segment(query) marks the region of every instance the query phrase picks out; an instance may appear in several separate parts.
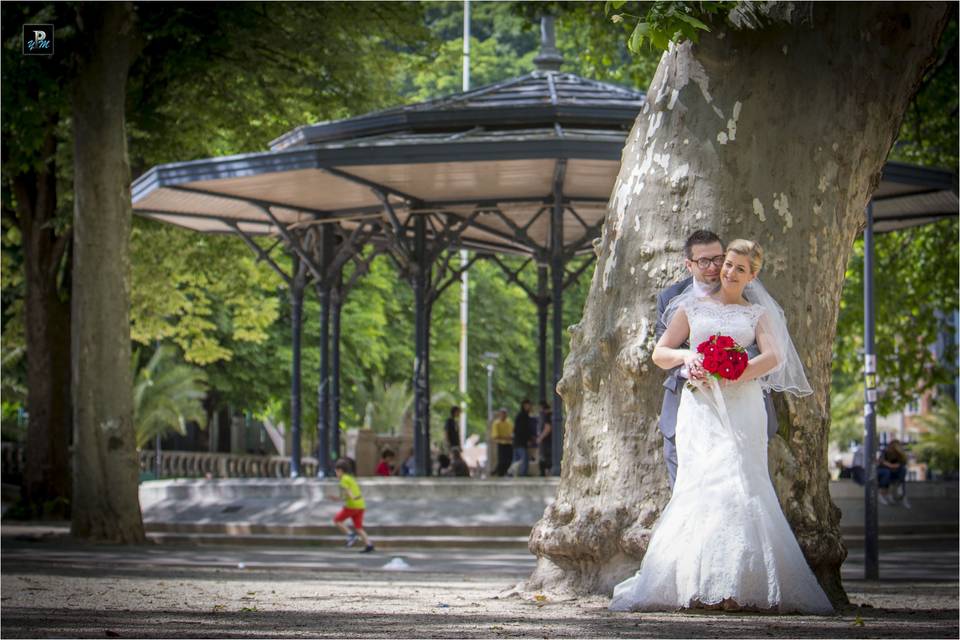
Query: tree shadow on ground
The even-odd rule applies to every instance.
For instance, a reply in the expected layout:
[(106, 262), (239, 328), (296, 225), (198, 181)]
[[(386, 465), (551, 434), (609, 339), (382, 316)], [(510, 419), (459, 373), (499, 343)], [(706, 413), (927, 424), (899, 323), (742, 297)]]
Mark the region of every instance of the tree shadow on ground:
[[(709, 638), (731, 637), (858, 638), (892, 637), (909, 638), (957, 638), (957, 610), (927, 610), (908, 616), (902, 611), (891, 611), (882, 628), (874, 624), (874, 617), (860, 627), (848, 616), (823, 617), (734, 614), (613, 614), (600, 607), (566, 607), (560, 603), (540, 608), (532, 605), (528, 614), (499, 615), (483, 604), (484, 610), (468, 611), (473, 605), (452, 606), (435, 613), (385, 614), (361, 612), (325, 612), (233, 610), (189, 611), (4, 608), (1, 633), (6, 637), (21, 637), (234, 638), (238, 637), (289, 638), (305, 637), (338, 638), (454, 637), (459, 638), (502, 637), (538, 638), (663, 637)], [(888, 612), (875, 610), (883, 618)]]

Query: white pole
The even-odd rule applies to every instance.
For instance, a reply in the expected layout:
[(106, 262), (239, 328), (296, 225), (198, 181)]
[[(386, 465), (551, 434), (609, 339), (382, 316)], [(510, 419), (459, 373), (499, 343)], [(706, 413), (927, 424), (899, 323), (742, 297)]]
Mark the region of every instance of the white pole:
[[(467, 410), (466, 401), (468, 385), (467, 369), (468, 365), (468, 318), (469, 302), (468, 275), (465, 270), (461, 275), (460, 326), (460, 355), (459, 388), (462, 397), (459, 429), (461, 443), (465, 445), (467, 428)], [(470, 0), (464, 0), (463, 52), (463, 92), (469, 91), (470, 87)], [(460, 268), (465, 268), (470, 260), (466, 250), (460, 250)]]

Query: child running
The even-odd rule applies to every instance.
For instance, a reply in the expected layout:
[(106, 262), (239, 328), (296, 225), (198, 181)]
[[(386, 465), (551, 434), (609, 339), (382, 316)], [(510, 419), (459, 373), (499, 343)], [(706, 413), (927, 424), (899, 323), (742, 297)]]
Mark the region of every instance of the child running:
[[(348, 459), (342, 458), (335, 462), (335, 472), (339, 481), (341, 497), (344, 501), (344, 506), (333, 520), (335, 526), (347, 535), (346, 547), (354, 546), (358, 538), (366, 545), (361, 553), (368, 553), (374, 551), (374, 547), (363, 528), (363, 518), (365, 507), (365, 502), (357, 482), (351, 473), (352, 465)], [(352, 519), (355, 532), (350, 532), (345, 522), (348, 519)]]

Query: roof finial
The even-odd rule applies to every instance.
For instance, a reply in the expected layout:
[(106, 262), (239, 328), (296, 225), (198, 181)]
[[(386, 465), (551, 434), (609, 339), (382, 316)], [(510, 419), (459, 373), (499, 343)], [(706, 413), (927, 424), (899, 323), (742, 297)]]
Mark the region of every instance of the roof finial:
[(558, 71), (563, 62), (563, 57), (557, 49), (556, 44), (554, 21), (554, 17), (549, 15), (544, 15), (541, 20), (541, 52), (533, 59), (537, 70), (544, 71)]

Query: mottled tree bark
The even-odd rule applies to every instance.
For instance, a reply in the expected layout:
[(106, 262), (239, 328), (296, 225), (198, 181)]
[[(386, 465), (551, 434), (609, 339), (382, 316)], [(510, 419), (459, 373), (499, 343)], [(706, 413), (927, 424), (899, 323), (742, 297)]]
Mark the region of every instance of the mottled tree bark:
[(72, 513), (72, 534), (81, 538), (128, 543), (143, 542), (144, 532), (138, 497), (138, 465), (133, 420), (132, 380), (129, 323), (130, 267), (129, 246), (131, 206), (124, 111), (127, 73), (137, 45), (133, 11), (131, 3), (84, 3), (78, 9), (78, 24), (86, 42), (74, 89), (75, 243), (73, 290), (72, 374), (74, 418), (74, 507)]
[(598, 249), (599, 258), (581, 323), (571, 328), (571, 349), (558, 387), (566, 408), (567, 430), (559, 494), (531, 535), (530, 548), (540, 559), (525, 589), (563, 593), (610, 593), (614, 585), (638, 569), (652, 529), (670, 496), (657, 424), (664, 374), (652, 364), (657, 292), (682, 276), (682, 242), (696, 228), (714, 229), (727, 241), (740, 237), (757, 240), (767, 251), (761, 279), (783, 308), (815, 394), (777, 398), (780, 432), (771, 444), (770, 467), (780, 501), (811, 567), (835, 604), (847, 602), (839, 571), (846, 552), (839, 529), (840, 512), (829, 498), (827, 458), (831, 356), (844, 270), (854, 239), (864, 224), (864, 211), (910, 99), (931, 59), (947, 16), (947, 3), (769, 3), (762, 23), (713, 30), (696, 45), (687, 42), (664, 53), (641, 113), (628, 139)]

